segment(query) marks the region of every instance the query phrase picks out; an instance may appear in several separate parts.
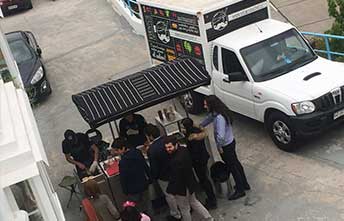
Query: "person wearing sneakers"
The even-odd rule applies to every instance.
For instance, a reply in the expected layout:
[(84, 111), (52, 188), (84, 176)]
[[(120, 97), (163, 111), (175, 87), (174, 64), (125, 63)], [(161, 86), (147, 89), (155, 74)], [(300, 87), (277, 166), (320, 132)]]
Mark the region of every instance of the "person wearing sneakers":
[(233, 176), (236, 186), (235, 187), (235, 191), (232, 195), (228, 196), (228, 200), (234, 200), (245, 196), (245, 190), (250, 190), (250, 185), (249, 185), (242, 165), (238, 159), (235, 149), (236, 147), (236, 143), (233, 135), (232, 126), (233, 121), (231, 116), (231, 112), (228, 108), (219, 98), (214, 95), (210, 95), (206, 97), (204, 103), (204, 107), (209, 113), (200, 125), (201, 127), (205, 127), (211, 123), (213, 123), (214, 129), (214, 136), (217, 146), (219, 152), (223, 160), (226, 164), (229, 170)]

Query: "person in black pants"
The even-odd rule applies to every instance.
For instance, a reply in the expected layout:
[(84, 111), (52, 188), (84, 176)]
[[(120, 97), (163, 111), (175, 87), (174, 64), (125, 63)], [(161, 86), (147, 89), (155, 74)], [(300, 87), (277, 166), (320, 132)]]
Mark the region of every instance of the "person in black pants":
[(219, 98), (214, 95), (211, 95), (205, 98), (204, 104), (205, 110), (206, 108), (209, 113), (200, 125), (202, 127), (206, 126), (211, 123), (213, 123), (214, 129), (214, 136), (218, 150), (222, 158), (226, 164), (233, 176), (236, 186), (234, 193), (227, 198), (230, 200), (234, 200), (242, 197), (246, 195), (244, 190), (251, 190), (247, 180), (243, 167), (238, 159), (235, 149), (236, 142), (235, 141), (232, 128), (232, 123), (231, 112), (228, 108)]
[(182, 121), (182, 123), (185, 129), (185, 133), (187, 140), (187, 147), (190, 152), (192, 160), (192, 164), (201, 186), (205, 192), (207, 196), (205, 207), (208, 209), (213, 209), (217, 208), (217, 202), (216, 197), (214, 193), (212, 185), (208, 177), (209, 172), (208, 169), (208, 164), (209, 154), (206, 148), (205, 141), (204, 139), (207, 135), (205, 131), (195, 126), (192, 119), (187, 118)]

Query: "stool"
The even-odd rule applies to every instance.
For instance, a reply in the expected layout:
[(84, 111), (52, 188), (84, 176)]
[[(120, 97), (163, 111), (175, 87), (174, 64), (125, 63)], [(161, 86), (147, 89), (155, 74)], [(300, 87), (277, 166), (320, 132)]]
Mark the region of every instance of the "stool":
[(81, 202), (81, 200), (78, 195), (80, 193), (76, 191), (76, 188), (78, 181), (75, 176), (64, 176), (62, 180), (58, 185), (63, 188), (68, 190), (69, 192), (70, 190), (70, 196), (67, 205), (67, 207), (68, 209), (74, 193), (75, 195), (80, 202)]

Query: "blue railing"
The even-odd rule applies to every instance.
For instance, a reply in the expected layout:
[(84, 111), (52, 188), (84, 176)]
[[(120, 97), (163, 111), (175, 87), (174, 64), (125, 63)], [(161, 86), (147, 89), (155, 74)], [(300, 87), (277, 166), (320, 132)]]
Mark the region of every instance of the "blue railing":
[(303, 35), (320, 38), (322, 38), (324, 39), (325, 47), (326, 50), (316, 49), (313, 50), (316, 51), (316, 52), (326, 54), (328, 59), (331, 60), (332, 60), (332, 55), (344, 56), (344, 53), (339, 52), (335, 52), (331, 50), (330, 44), (330, 40), (328, 39), (335, 39), (344, 40), (344, 36), (340, 36), (334, 35), (325, 34), (309, 32), (302, 32)]
[(138, 18), (140, 18), (139, 10), (138, 5), (136, 1), (137, 0), (121, 0), (129, 10), (131, 14), (131, 15), (135, 15)]

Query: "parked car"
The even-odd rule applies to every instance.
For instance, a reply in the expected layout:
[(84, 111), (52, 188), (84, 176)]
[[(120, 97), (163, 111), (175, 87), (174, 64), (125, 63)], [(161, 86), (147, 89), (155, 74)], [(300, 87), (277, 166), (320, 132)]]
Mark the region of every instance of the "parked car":
[(13, 32), (7, 33), (5, 35), (15, 60), (18, 66), (21, 76), (22, 80), (31, 102), (34, 103), (51, 94), (51, 89), (50, 84), (47, 79), (45, 68), (43, 64), (41, 56), (42, 52), (34, 36), (31, 32), (25, 31), (17, 31)]
[(31, 0), (0, 0), (0, 4), (3, 15), (6, 16), (12, 13), (24, 10), (32, 9), (33, 7)]

